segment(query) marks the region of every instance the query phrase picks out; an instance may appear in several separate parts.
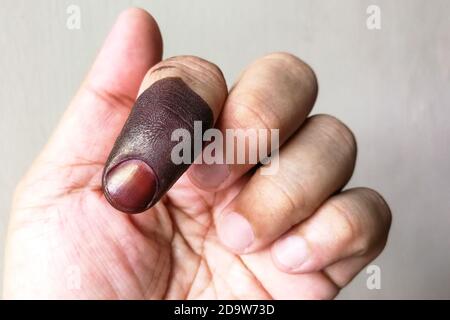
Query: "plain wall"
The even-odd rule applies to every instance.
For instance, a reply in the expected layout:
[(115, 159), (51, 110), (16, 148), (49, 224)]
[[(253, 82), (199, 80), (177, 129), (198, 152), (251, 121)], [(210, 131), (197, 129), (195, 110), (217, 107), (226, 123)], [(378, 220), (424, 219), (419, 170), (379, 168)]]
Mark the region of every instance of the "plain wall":
[[(182, 54), (198, 55), (220, 65), (230, 86), (241, 69), (256, 58), (273, 51), (287, 51), (297, 55), (313, 66), (319, 80), (320, 91), (314, 113), (331, 113), (346, 122), (356, 135), (359, 145), (358, 164), (349, 186), (367, 186), (380, 190), (392, 207), (393, 223), (387, 248), (374, 263), (381, 268), (381, 290), (369, 290), (366, 285), (367, 275), (365, 270), (341, 293), (340, 298), (450, 298), (450, 125), (450, 2), (446, 0), (384, 0), (323, 0), (246, 0), (190, 0), (111, 1), (105, 0), (0, 0), (0, 181), (0, 245), (2, 254), (11, 197), (16, 184), (46, 141), (86, 73), (115, 18), (122, 9), (131, 6), (139, 6), (149, 10), (159, 23), (165, 42), (165, 57)], [(371, 3), (381, 7), (382, 30), (368, 30), (366, 26), (367, 8)], [(70, 31), (66, 28), (67, 8), (71, 3), (81, 7), (81, 30)]]

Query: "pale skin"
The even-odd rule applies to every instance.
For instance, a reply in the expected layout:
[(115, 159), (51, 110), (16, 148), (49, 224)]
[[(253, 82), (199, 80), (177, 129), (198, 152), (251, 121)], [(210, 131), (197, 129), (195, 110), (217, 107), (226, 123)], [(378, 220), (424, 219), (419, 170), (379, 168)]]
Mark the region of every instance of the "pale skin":
[[(309, 116), (317, 91), (316, 79), (310, 68), (298, 58), (284, 53), (276, 53), (261, 58), (246, 68), (231, 89), (227, 89), (219, 68), (203, 59), (183, 56), (162, 61), (162, 40), (155, 20), (142, 9), (129, 9), (120, 15), (81, 88), (69, 106), (52, 137), (16, 189), (7, 240), (4, 281), (4, 298), (128, 299), (330, 299), (383, 250), (386, 242), (391, 219), (389, 207), (377, 192), (367, 188), (357, 188), (341, 191), (351, 177), (356, 159), (356, 143), (351, 131), (337, 119), (328, 115)], [(280, 128), (280, 167), (276, 175), (263, 176), (250, 165), (207, 168), (203, 166), (191, 167), (158, 204), (143, 214), (129, 215), (117, 211), (106, 201), (101, 188), (101, 175), (105, 162), (138, 94), (156, 80), (168, 76), (179, 76), (212, 107), (218, 129), (235, 128)]]

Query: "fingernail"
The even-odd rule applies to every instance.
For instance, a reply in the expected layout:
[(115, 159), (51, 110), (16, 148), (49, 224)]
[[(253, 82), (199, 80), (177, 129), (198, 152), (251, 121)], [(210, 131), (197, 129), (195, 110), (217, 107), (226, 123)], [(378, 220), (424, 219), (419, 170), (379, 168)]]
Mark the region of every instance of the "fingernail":
[(217, 188), (221, 184), (225, 181), (230, 174), (229, 168), (227, 164), (209, 164), (211, 165), (203, 164), (194, 164), (192, 168), (191, 175), (195, 183), (201, 187), (209, 189)]
[(219, 222), (218, 228), (218, 235), (223, 244), (231, 249), (240, 253), (244, 253), (249, 246), (253, 243), (254, 239), (254, 234), (251, 226), (248, 220), (240, 214), (235, 212), (230, 212), (223, 215)]
[(146, 209), (147, 206), (152, 200), (156, 190), (156, 178), (152, 170), (144, 161), (138, 160), (127, 160), (112, 168), (106, 176), (105, 189), (108, 200), (116, 209), (127, 212), (140, 212)]
[(309, 250), (308, 246), (306, 242), (302, 237), (298, 236), (289, 236), (282, 239), (275, 243), (273, 250), (273, 254), (278, 263), (283, 267), (290, 271), (295, 271), (308, 259), (309, 255)]

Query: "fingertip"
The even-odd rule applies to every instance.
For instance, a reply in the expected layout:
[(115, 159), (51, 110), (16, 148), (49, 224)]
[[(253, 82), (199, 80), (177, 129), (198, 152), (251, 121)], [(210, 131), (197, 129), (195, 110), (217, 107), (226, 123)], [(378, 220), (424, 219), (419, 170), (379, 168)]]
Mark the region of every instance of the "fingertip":
[(88, 75), (87, 85), (96, 88), (96, 91), (105, 91), (113, 93), (116, 96), (126, 96), (134, 99), (138, 92), (139, 86), (146, 72), (155, 64), (161, 60), (162, 54), (162, 37), (155, 19), (145, 10), (137, 8), (130, 8), (120, 13), (106, 38), (98, 55)]
[(153, 27), (158, 26), (156, 21), (154, 17), (147, 11), (144, 9), (137, 7), (132, 7), (124, 10), (118, 15), (116, 22), (118, 23), (127, 22), (144, 23), (148, 25), (149, 27)]
[(138, 7), (130, 7), (124, 10), (119, 14), (119, 18), (127, 17), (129, 16), (140, 17), (148, 19), (153, 19), (153, 16), (146, 10), (142, 8)]
[(132, 28), (137, 30), (141, 33), (144, 38), (150, 39), (151, 49), (154, 53), (155, 59), (152, 64), (157, 62), (162, 59), (163, 45), (162, 35), (161, 34), (160, 29), (156, 20), (149, 12), (142, 8), (136, 7), (132, 7), (126, 9), (120, 13), (116, 21), (116, 25), (123, 25), (127, 28)]

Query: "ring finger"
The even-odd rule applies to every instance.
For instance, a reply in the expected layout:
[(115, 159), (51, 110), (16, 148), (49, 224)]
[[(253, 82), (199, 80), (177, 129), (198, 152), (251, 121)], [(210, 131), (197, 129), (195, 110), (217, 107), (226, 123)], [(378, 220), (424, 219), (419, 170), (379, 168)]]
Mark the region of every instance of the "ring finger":
[(270, 175), (260, 174), (264, 167), (260, 167), (240, 192), (226, 208), (216, 215), (216, 226), (219, 237), (224, 244), (236, 253), (248, 253), (257, 250), (273, 241), (294, 226), (312, 215), (319, 206), (335, 192), (344, 186), (351, 176), (353, 171), (356, 158), (356, 143), (350, 130), (336, 118), (325, 115), (320, 115), (309, 118), (297, 134), (292, 137), (281, 149), (279, 155), (279, 168), (276, 174)]

